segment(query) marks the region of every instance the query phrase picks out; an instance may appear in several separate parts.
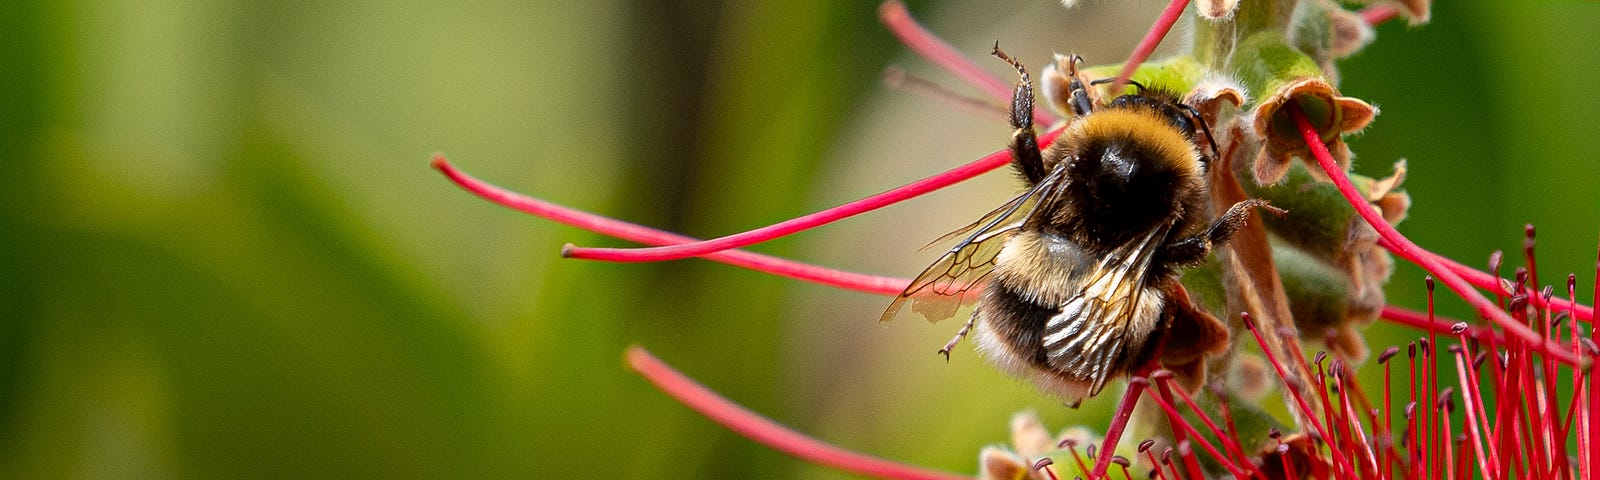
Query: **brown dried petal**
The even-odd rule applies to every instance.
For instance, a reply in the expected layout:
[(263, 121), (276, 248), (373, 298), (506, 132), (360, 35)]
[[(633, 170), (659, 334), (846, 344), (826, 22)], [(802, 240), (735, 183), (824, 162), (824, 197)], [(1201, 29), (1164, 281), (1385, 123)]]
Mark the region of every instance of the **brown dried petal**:
[[(1350, 97), (1339, 96), (1337, 91), (1323, 79), (1307, 77), (1287, 83), (1261, 101), (1252, 113), (1252, 124), (1255, 134), (1265, 140), (1265, 147), (1257, 157), (1251, 170), (1258, 184), (1267, 185), (1281, 181), (1291, 159), (1296, 157), (1309, 158), (1309, 151), (1295, 125), (1284, 109), (1291, 100), (1300, 104), (1341, 168), (1348, 169), (1351, 155), (1341, 138), (1341, 134), (1357, 132), (1368, 125), (1378, 112), (1376, 108), (1361, 100)], [(1314, 176), (1321, 176), (1319, 167), (1311, 165), (1309, 169)]]
[(1261, 185), (1269, 185), (1282, 180), (1289, 169), (1291, 157), (1271, 150), (1267, 148), (1261, 148), (1257, 156), (1253, 159), (1251, 171), (1254, 181)]
[(1340, 96), (1335, 98), (1339, 112), (1340, 124), (1338, 128), (1340, 133), (1354, 133), (1366, 128), (1379, 112), (1377, 108), (1366, 102), (1357, 98)]
[[(1281, 438), (1284, 448), (1280, 450), (1277, 445), (1270, 446), (1260, 451), (1261, 462), (1261, 470), (1274, 480), (1291, 480), (1331, 478), (1331, 467), (1318, 452), (1317, 444), (1306, 433), (1295, 433)], [(1298, 477), (1294, 479), (1285, 479), (1285, 462), (1292, 466)]]
[(1330, 8), (1329, 13), (1329, 19), (1332, 29), (1331, 52), (1335, 58), (1345, 58), (1360, 50), (1372, 42), (1375, 38), (1375, 29), (1364, 20), (1360, 14), (1339, 8)]
[(985, 447), (980, 452), (980, 467), (979, 480), (1035, 480), (1040, 478), (1032, 468), (1032, 464), (1026, 459), (1015, 454), (995, 447)]
[(1177, 342), (1166, 342), (1162, 350), (1161, 362), (1164, 367), (1179, 374), (1179, 381), (1187, 387), (1196, 386), (1204, 382), (1204, 361), (1209, 357), (1225, 352), (1230, 346), (1230, 327), (1196, 304), (1181, 283), (1173, 282), (1164, 290), (1168, 297), (1168, 308), (1173, 320), (1167, 338), (1184, 339)]
[(1205, 382), (1207, 362), (1228, 351), (1232, 345), (1229, 326), (1205, 309), (1200, 303), (1195, 301), (1184, 284), (1175, 281), (1163, 284), (1161, 288), (1168, 300), (1164, 315), (1171, 319), (1165, 338), (1182, 340), (1164, 342), (1157, 359), (1167, 371), (1162, 373), (1176, 375), (1176, 379), (1186, 390), (1194, 390)]
[(1392, 225), (1397, 225), (1404, 219), (1411, 204), (1411, 200), (1408, 194), (1397, 190), (1404, 181), (1407, 171), (1406, 161), (1402, 158), (1393, 165), (1394, 172), (1391, 176), (1378, 180), (1370, 187), (1367, 197), (1380, 211), (1385, 220)]
[(1240, 107), (1249, 102), (1247, 90), (1238, 80), (1220, 75), (1210, 74), (1197, 83), (1183, 101), (1200, 112), (1202, 118), (1211, 128), (1214, 133), (1219, 134), (1223, 133), (1223, 125), (1221, 119), (1226, 111)]
[(1412, 201), (1407, 192), (1392, 192), (1373, 202), (1380, 211), (1385, 220), (1392, 225), (1396, 225), (1405, 219)]
[(1019, 455), (1030, 458), (1039, 456), (1056, 449), (1056, 443), (1035, 412), (1031, 411), (1023, 411), (1015, 414), (1011, 419), (1010, 426), (1012, 441), (1014, 447)]

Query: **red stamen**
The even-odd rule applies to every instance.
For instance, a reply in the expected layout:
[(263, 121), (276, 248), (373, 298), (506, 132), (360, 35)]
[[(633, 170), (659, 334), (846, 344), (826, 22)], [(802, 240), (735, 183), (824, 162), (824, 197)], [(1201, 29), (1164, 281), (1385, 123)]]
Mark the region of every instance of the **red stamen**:
[(1280, 327), (1277, 333), (1282, 337), (1282, 343), (1306, 378), (1311, 379), (1320, 401), (1323, 421), (1320, 425), (1327, 425), (1326, 429), (1319, 428), (1317, 433), (1321, 434), (1321, 440), (1329, 445), (1331, 453), (1336, 456), (1335, 473), (1353, 477), (1355, 473), (1353, 464), (1343, 454), (1343, 450), (1340, 446), (1340, 434), (1339, 425), (1335, 423), (1325, 378), (1321, 371), (1321, 361), (1325, 356), (1325, 352), (1319, 352), (1317, 357), (1318, 371), (1313, 373), (1295, 332), (1287, 327)]
[[(1380, 310), (1380, 318), (1396, 323), (1432, 333), (1439, 333), (1452, 332), (1452, 327), (1463, 322), (1448, 318), (1436, 318), (1429, 314), (1415, 311), (1396, 306), (1386, 305)], [(1471, 338), (1486, 342), (1493, 339), (1503, 342), (1504, 338), (1498, 331), (1480, 326), (1468, 326), (1464, 333)]]
[[(1531, 396), (1525, 393), (1517, 398), (1501, 399), (1496, 406), (1496, 416), (1494, 435), (1499, 440), (1498, 447), (1500, 452), (1505, 452), (1507, 461), (1501, 464), (1501, 478), (1509, 478), (1512, 472), (1522, 472), (1525, 460), (1532, 466), (1532, 447), (1531, 432), (1527, 430), (1530, 426), (1525, 422), (1526, 416), (1523, 409), (1526, 405), (1525, 397)], [(1497, 392), (1530, 392), (1527, 382), (1529, 374), (1526, 368), (1525, 358), (1521, 353), (1525, 344), (1513, 338), (1504, 354), (1507, 374), (1503, 381), (1496, 383)], [(1525, 301), (1517, 297), (1510, 304), (1515, 305), (1523, 305)], [(1521, 311), (1521, 308), (1513, 308), (1512, 311)], [(1522, 318), (1520, 312), (1516, 318)]]
[[(1557, 364), (1546, 360), (1539, 363), (1542, 368), (1540, 377), (1530, 380), (1543, 386), (1542, 391), (1534, 385), (1537, 415), (1535, 419), (1539, 422), (1538, 434), (1534, 437), (1538, 453), (1534, 457), (1542, 471), (1558, 464), (1566, 471), (1566, 447), (1565, 436), (1557, 438), (1560, 408), (1556, 401)], [(1554, 340), (1558, 334), (1552, 322), (1552, 309), (1536, 306), (1540, 304), (1549, 305), (1554, 292), (1553, 288), (1546, 286), (1542, 291), (1529, 296), (1541, 301), (1532, 302), (1538, 309), (1532, 317), (1539, 323), (1541, 335), (1546, 342)], [(1529, 285), (1538, 287), (1537, 263), (1535, 254), (1536, 234), (1534, 226), (1528, 223), (1525, 227), (1524, 249)]]
[[(1189, 436), (1187, 440), (1191, 440), (1199, 444), (1210, 453), (1215, 461), (1220, 464), (1238, 479), (1246, 478), (1246, 474), (1241, 470), (1226, 456), (1216, 448), (1166, 400), (1161, 397), (1169, 395), (1172, 389), (1181, 390), (1171, 386), (1170, 371), (1168, 376), (1158, 380), (1157, 388), (1161, 391), (1160, 395), (1147, 393), (1167, 415), (1170, 422), (1176, 427), (1174, 432), (1175, 440), (1181, 444), (1185, 440), (1178, 435)], [(1191, 468), (1191, 474), (1196, 478), (1201, 478), (1197, 462)], [(1149, 381), (1143, 378), (1137, 378), (1132, 381)], [(1265, 474), (1261, 474), (1262, 478), (1267, 478)], [(1199, 409), (1193, 409), (1199, 414)]]
[[(1592, 416), (1600, 412), (1600, 388), (1596, 388), (1592, 375), (1587, 375), (1589, 382), (1583, 385), (1587, 399), (1585, 408), (1583, 432), (1579, 434), (1589, 436), (1587, 455), (1589, 471), (1587, 479), (1591, 480), (1600, 479), (1600, 472), (1595, 471), (1600, 463), (1600, 425), (1596, 425), (1596, 421)], [(1594, 290), (1591, 300), (1592, 304), (1600, 302), (1600, 250), (1597, 250)], [(1587, 346), (1600, 342), (1600, 329), (1591, 324)], [(1591, 373), (1587, 368), (1579, 368), (1578, 370)], [(1591, 351), (1588, 354), (1592, 357), (1595, 353)]]
[(1453, 412), (1453, 401), (1451, 397), (1453, 393), (1453, 388), (1446, 387), (1438, 399), (1437, 408), (1442, 410), (1445, 421), (1441, 422), (1444, 436), (1443, 446), (1444, 450), (1443, 456), (1445, 471), (1445, 478), (1453, 480), (1456, 476), (1456, 466), (1454, 460), (1455, 456), (1451, 444), (1452, 435), (1451, 423), (1448, 419)]
[[(1425, 472), (1431, 479), (1435, 474), (1435, 466), (1438, 461), (1438, 446), (1437, 435), (1439, 431), (1438, 423), (1442, 423), (1436, 410), (1432, 408), (1424, 408), (1423, 415), (1425, 419), (1426, 432), (1428, 440), (1426, 453), (1427, 459), (1424, 463)], [(1434, 330), (1429, 330), (1427, 339), (1424, 343), (1423, 353), (1428, 377), (1428, 395), (1424, 398), (1431, 399), (1437, 398), (1438, 393), (1437, 354), (1437, 336)], [(1427, 293), (1427, 309), (1430, 325), (1434, 322), (1436, 284), (1431, 276), (1425, 276), (1425, 282)]]
[(1289, 461), (1287, 455), (1288, 447), (1279, 441), (1277, 449), (1282, 461), (1280, 461), (1280, 465), (1282, 465), (1285, 475), (1284, 479), (1296, 479), (1300, 478), (1296, 473), (1293, 462)]
[[(1588, 404), (1587, 400), (1590, 388), (1587, 370), (1574, 368), (1573, 396), (1570, 400), (1568, 419), (1569, 425), (1575, 420), (1579, 430), (1576, 436), (1578, 463), (1578, 478), (1589, 479), (1594, 476), (1592, 464), (1600, 459), (1594, 458), (1590, 441), (1590, 425)], [(1579, 323), (1575, 319), (1568, 324), (1574, 354), (1582, 354), (1582, 348)], [(1569, 274), (1567, 284), (1568, 298), (1576, 300), (1576, 274)], [(1561, 438), (1565, 438), (1570, 430), (1564, 430)]]
[(1400, 465), (1408, 472), (1406, 477), (1413, 480), (1420, 479), (1417, 455), (1420, 438), (1416, 422), (1416, 410), (1417, 402), (1409, 400), (1403, 412), (1406, 423), (1406, 427), (1401, 436), (1406, 453), (1403, 461)]
[[(1009, 104), (1012, 98), (1012, 86), (977, 65), (954, 48), (921, 25), (912, 17), (903, 3), (898, 0), (888, 0), (879, 6), (879, 20), (907, 47), (920, 56), (946, 70), (992, 97)], [(1036, 124), (1049, 125), (1055, 121), (1055, 116), (1037, 105), (1033, 112)]]
[(1152, 477), (1156, 480), (1165, 480), (1165, 475), (1161, 467), (1161, 463), (1154, 454), (1151, 449), (1155, 442), (1149, 438), (1139, 443), (1137, 450), (1139, 452), (1145, 454), (1152, 466)]
[(1532, 224), (1525, 224), (1525, 236), (1523, 244), (1527, 273), (1527, 284), (1534, 289), (1538, 287), (1535, 252), (1535, 244), (1536, 230)]
[(1075, 461), (1079, 472), (1089, 471), (1089, 469), (1085, 463), (1083, 456), (1079, 454), (1076, 448), (1076, 441), (1069, 438), (1063, 440), (1061, 444), (1057, 447), (1064, 447), (1068, 449), (1070, 457)]
[[(1498, 470), (1499, 462), (1491, 461), (1490, 455), (1483, 450), (1483, 433), (1478, 431), (1478, 419), (1482, 414), (1483, 405), (1475, 405), (1474, 397), (1478, 397), (1478, 380), (1476, 374), (1469, 374), (1469, 367), (1471, 362), (1467, 362), (1466, 346), (1458, 349), (1451, 349), (1456, 357), (1456, 374), (1461, 380), (1462, 386), (1467, 386), (1467, 402), (1462, 402), (1466, 406), (1467, 422), (1467, 438), (1472, 444), (1472, 450), (1477, 450), (1478, 472), (1482, 472), (1485, 477)], [(1493, 470), (1490, 469), (1490, 463), (1497, 467)]]
[[(1247, 329), (1254, 335), (1269, 361), (1273, 365), (1281, 380), (1285, 382), (1286, 388), (1303, 418), (1311, 424), (1319, 435), (1325, 439), (1329, 438), (1327, 431), (1317, 419), (1316, 415), (1295, 386), (1291, 384), (1290, 377), (1284, 364), (1277, 357), (1268, 346), (1262, 334), (1251, 319), (1249, 313), (1241, 313), (1242, 320)], [(1345, 471), (1349, 471), (1349, 462), (1338, 449), (1330, 449), (1331, 456), (1334, 458), (1336, 465), (1343, 467)], [(1298, 342), (1288, 342), (1292, 346)]]
[(1335, 385), (1338, 390), (1341, 403), (1341, 413), (1347, 422), (1346, 435), (1352, 443), (1351, 447), (1355, 447), (1357, 452), (1362, 454), (1360, 458), (1367, 461), (1363, 466), (1368, 468), (1370, 472), (1378, 472), (1378, 463), (1372, 445), (1369, 441), (1357, 414), (1353, 414), (1355, 407), (1349, 394), (1353, 384), (1349, 380), (1346, 371), (1341, 364), (1333, 369)]
[[(1409, 368), (1409, 396), (1405, 414), (1407, 421), (1407, 437), (1410, 441), (1407, 451), (1406, 464), (1412, 472), (1420, 472), (1420, 465), (1419, 454), (1422, 445), (1421, 436), (1422, 427), (1417, 423), (1416, 407), (1419, 403), (1419, 385), (1425, 385), (1425, 380), (1419, 382), (1417, 373), (1418, 363), (1416, 359), (1417, 347), (1415, 341), (1408, 344), (1407, 352)], [(1413, 478), (1420, 478), (1414, 474)]]
[(1127, 458), (1120, 456), (1114, 456), (1112, 460), (1123, 472), (1123, 478), (1129, 479), (1133, 478), (1129, 470), (1131, 463)]
[(713, 392), (662, 362), (640, 346), (627, 348), (625, 359), (629, 366), (670, 396), (708, 418), (745, 437), (801, 459), (849, 472), (865, 475), (899, 479), (957, 480), (969, 477), (902, 464), (843, 449), (797, 432), (740, 406)]
[[(1220, 383), (1213, 383), (1208, 390), (1214, 401), (1218, 404), (1227, 432), (1226, 436), (1238, 451), (1241, 458), (1245, 456), (1240, 445), (1240, 437), (1232, 413), (1227, 393), (1223, 388)], [(1184, 397), (1187, 402), (1188, 398), (1186, 393)]]
[(1359, 13), (1364, 22), (1371, 26), (1376, 26), (1386, 22), (1395, 18), (1399, 15), (1400, 10), (1396, 5), (1385, 3), (1372, 5), (1362, 9)]
[[(1385, 438), (1392, 449), (1393, 442), (1392, 417), (1391, 407), (1392, 403), (1391, 385), (1392, 381), (1392, 367), (1389, 361), (1399, 352), (1398, 347), (1391, 346), (1378, 356), (1378, 362), (1383, 368), (1383, 391), (1382, 414), (1384, 431), (1379, 434), (1380, 441)], [(1393, 455), (1380, 451), (1383, 457), (1382, 466), (1380, 472), (1383, 478), (1388, 478), (1392, 470)]]
[[(1103, 478), (1110, 464), (1110, 460), (1132, 416), (1140, 395), (1148, 385), (1130, 382), (1121, 399), (1108, 427), (1104, 441), (1105, 448), (1101, 451), (1099, 456), (1096, 460), (1094, 469), (1089, 475), (1090, 480), (1097, 480)], [(1145, 376), (1157, 368), (1157, 363), (1153, 361), (1134, 374), (1138, 376)]]
[(1153, 52), (1181, 16), (1188, 5), (1190, 0), (1172, 0), (1160, 15), (1135, 48), (1116, 79), (1111, 85), (1111, 92), (1120, 92), (1137, 69)]
[[(1419, 249), (1419, 253), (1431, 257), (1452, 271), (1459, 275), (1466, 281), (1476, 287), (1493, 292), (1499, 295), (1511, 295), (1501, 283), (1496, 275), (1478, 270), (1437, 254)], [(1542, 308), (1558, 308), (1571, 311), (1575, 318), (1587, 321), (1593, 321), (1593, 307), (1579, 304), (1575, 300), (1559, 299), (1552, 305), (1541, 305), (1542, 299), (1534, 298), (1535, 306)], [(1394, 245), (1380, 239), (1380, 244), (1392, 251), (1397, 249)]]
[(1046, 457), (1035, 462), (1033, 468), (1044, 472), (1052, 480), (1061, 480), (1050, 466), (1053, 465), (1053, 459)]
[(1458, 471), (1462, 473), (1458, 478), (1462, 480), (1469, 478), (1468, 474), (1471, 470), (1465, 467), (1469, 466), (1467, 457), (1470, 450), (1463, 447), (1466, 440), (1466, 435), (1459, 435), (1451, 441), (1457, 451), (1457, 456), (1454, 462), (1462, 467)]
[(1350, 376), (1355, 374), (1354, 369), (1348, 365), (1341, 364), (1340, 371), (1344, 376), (1341, 380), (1341, 388), (1348, 388), (1357, 407), (1367, 413), (1369, 425), (1374, 438), (1370, 441), (1375, 442), (1381, 426), (1377, 421), (1378, 410), (1373, 405), (1359, 382), (1350, 381)]
[[(1180, 480), (1187, 480), (1183, 471), (1178, 468), (1172, 461), (1172, 453), (1175, 451), (1173, 447), (1169, 446), (1164, 449), (1161, 459), (1163, 464), (1172, 472), (1175, 479)], [(1202, 479), (1192, 479), (1195, 480), (1204, 480)]]
[[(884, 207), (952, 185), (1005, 166), (1011, 162), (1010, 150), (1001, 150), (974, 161), (909, 184), (832, 208), (760, 228), (709, 240), (674, 245), (642, 248), (592, 248), (568, 246), (563, 248), (562, 255), (569, 258), (619, 262), (647, 262), (683, 259), (746, 246), (774, 239)], [(1039, 144), (1047, 146), (1061, 133), (1057, 130), (1039, 137)]]
[(1317, 130), (1295, 102), (1289, 102), (1287, 110), (1297, 125), (1317, 162), (1347, 200), (1369, 225), (1373, 227), (1388, 244), (1394, 253), (1424, 268), (1444, 282), (1446, 286), (1473, 306), (1480, 315), (1490, 319), (1512, 335), (1538, 346), (1540, 353), (1570, 364), (1578, 364), (1586, 362), (1542, 341), (1537, 334), (1508, 316), (1505, 312), (1498, 309), (1454, 272), (1446, 268), (1432, 256), (1418, 253), (1423, 250), (1393, 228), (1359, 193), (1323, 143)]
[[(1163, 387), (1177, 393), (1179, 397), (1185, 404), (1219, 440), (1227, 451), (1230, 458), (1234, 459), (1241, 465), (1247, 466), (1253, 473), (1263, 479), (1270, 479), (1267, 475), (1249, 460), (1248, 456), (1234, 438), (1222, 430), (1204, 410), (1200, 408), (1190, 395), (1184, 389), (1172, 385), (1172, 376), (1170, 372), (1158, 371), (1151, 378), (1163, 383)], [(1214, 456), (1221, 460), (1223, 456), (1213, 452)], [(1197, 437), (1200, 433), (1194, 432)]]
[[(1319, 352), (1314, 358), (1313, 362), (1307, 363), (1303, 357), (1303, 351), (1299, 348), (1295, 332), (1286, 327), (1279, 329), (1279, 334), (1283, 337), (1285, 345), (1291, 344), (1289, 350), (1306, 373), (1306, 378), (1311, 378), (1321, 402), (1322, 418), (1324, 423), (1333, 434), (1322, 438), (1328, 443), (1330, 451), (1344, 451), (1344, 437), (1338, 417), (1333, 411), (1334, 405), (1330, 400), (1326, 378), (1322, 363), (1326, 356), (1326, 352)], [(1356, 473), (1352, 464), (1350, 469), (1345, 469), (1340, 465), (1340, 473), (1355, 477)], [(1311, 366), (1314, 362), (1316, 366), (1316, 373), (1311, 373)]]
[[(666, 245), (692, 242), (696, 239), (584, 212), (512, 192), (490, 184), (459, 171), (441, 155), (435, 155), (432, 164), (458, 186), (491, 202), (550, 220), (621, 239), (647, 244)], [(705, 255), (703, 258), (749, 269), (800, 280), (851, 290), (884, 295), (897, 295), (909, 284), (909, 279), (869, 275), (821, 267), (770, 256), (740, 251), (724, 251)]]
[[(1198, 459), (1194, 454), (1186, 429), (1174, 428), (1173, 431), (1176, 450), (1186, 469), (1186, 478), (1193, 480), (1206, 480), (1199, 464)], [(1161, 388), (1154, 391), (1147, 390), (1146, 394), (1153, 397), (1161, 396), (1166, 398), (1170, 403), (1170, 395)], [(1177, 471), (1175, 466), (1173, 471)]]

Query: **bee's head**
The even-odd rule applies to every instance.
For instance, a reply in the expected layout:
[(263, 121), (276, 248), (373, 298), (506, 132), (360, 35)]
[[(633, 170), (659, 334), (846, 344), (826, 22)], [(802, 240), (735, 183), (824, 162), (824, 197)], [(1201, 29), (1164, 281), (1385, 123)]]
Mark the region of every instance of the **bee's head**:
[(1171, 217), (1195, 190), (1203, 187), (1204, 165), (1192, 139), (1192, 131), (1182, 128), (1190, 122), (1173, 125), (1171, 115), (1156, 105), (1142, 104), (1140, 100), (1130, 100), (1100, 110), (1086, 117), (1069, 131), (1070, 181), (1066, 191), (1079, 205), (1084, 227), (1112, 236), (1132, 232)]
[(1210, 159), (1220, 157), (1215, 141), (1205, 120), (1195, 108), (1182, 102), (1177, 93), (1157, 88), (1148, 88), (1141, 84), (1130, 80), (1130, 84), (1139, 89), (1138, 93), (1119, 96), (1110, 103), (1110, 108), (1124, 108), (1147, 109), (1165, 119), (1166, 123), (1181, 132), (1192, 143), (1198, 144), (1201, 139), (1196, 133), (1203, 134), (1212, 154), (1209, 158), (1203, 155), (1200, 160), (1207, 165)]
[(1183, 133), (1185, 137), (1193, 141), (1197, 140), (1195, 122), (1200, 118), (1196, 115), (1190, 115), (1193, 109), (1178, 101), (1175, 94), (1158, 90), (1145, 89), (1140, 85), (1142, 92), (1137, 94), (1122, 95), (1111, 102), (1111, 108), (1136, 108), (1149, 109), (1162, 118), (1172, 127)]

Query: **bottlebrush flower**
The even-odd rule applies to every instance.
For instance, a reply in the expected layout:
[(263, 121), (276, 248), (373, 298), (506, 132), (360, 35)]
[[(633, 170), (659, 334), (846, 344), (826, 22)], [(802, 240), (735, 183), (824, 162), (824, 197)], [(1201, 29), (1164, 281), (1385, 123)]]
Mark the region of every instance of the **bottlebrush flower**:
[[(1149, 64), (1143, 60), (1184, 12), (1187, 1), (1172, 1), (1127, 63), (1082, 69), (1088, 79), (1117, 78), (1094, 93), (1108, 99), (1128, 80), (1181, 90), (1216, 133), (1210, 192), (1218, 209), (1247, 198), (1265, 198), (1292, 213), (1282, 219), (1258, 218), (1208, 264), (1186, 273), (1182, 281), (1198, 302), (1232, 323), (1235, 332), (1229, 353), (1184, 365), (1152, 365), (1129, 377), (1110, 426), (1102, 437), (1078, 427), (1053, 436), (1033, 414), (1019, 414), (1012, 421), (1012, 446), (985, 448), (979, 455), (978, 478), (1225, 478), (1600, 478), (1600, 396), (1589, 373), (1597, 348), (1592, 308), (1577, 301), (1577, 277), (1567, 276), (1564, 293), (1539, 282), (1529, 226), (1523, 266), (1505, 279), (1498, 258), (1487, 273), (1466, 267), (1415, 245), (1393, 227), (1404, 218), (1412, 199), (1399, 189), (1407, 172), (1402, 162), (1387, 179), (1366, 178), (1348, 174), (1350, 151), (1341, 136), (1368, 126), (1378, 111), (1366, 102), (1338, 94), (1332, 63), (1372, 41), (1370, 24), (1401, 16), (1416, 23), (1427, 19), (1427, 1), (1381, 2), (1355, 13), (1324, 0), (1201, 1), (1192, 52)], [(887, 295), (899, 294), (908, 281), (825, 268), (737, 249), (889, 205), (1003, 167), (1012, 159), (1005, 149), (940, 174), (844, 205), (751, 231), (703, 241), (582, 212), (501, 189), (461, 172), (439, 155), (433, 165), (461, 187), (500, 205), (652, 247), (632, 249), (564, 247), (570, 258), (631, 262), (697, 257), (850, 290)], [(739, 433), (792, 455), (850, 472), (889, 478), (966, 478), (858, 454), (801, 435), (722, 399), (635, 346), (625, 354), (630, 367), (691, 408)], [(1436, 317), (1432, 302), (1421, 312), (1387, 305), (1382, 292), (1392, 269), (1391, 253), (1427, 269), (1430, 296), (1437, 280), (1488, 321), (1476, 324)], [(1011, 90), (916, 24), (902, 5), (891, 0), (880, 9), (884, 21), (910, 48), (1005, 103)], [(1370, 349), (1356, 328), (1378, 318), (1415, 328), (1422, 333), (1405, 347), (1387, 346), (1368, 367), (1383, 371), (1383, 391), (1366, 392), (1353, 378)], [(1069, 69), (1064, 56), (1041, 76), (1046, 97), (1059, 97)], [(1185, 389), (1173, 368), (1205, 368), (1213, 372), (1205, 388)], [(1041, 108), (1032, 113), (1040, 124), (1055, 125), (1039, 138), (1047, 146), (1060, 131), (1057, 116)], [(1268, 407), (1263, 385), (1276, 384), (1284, 408)]]

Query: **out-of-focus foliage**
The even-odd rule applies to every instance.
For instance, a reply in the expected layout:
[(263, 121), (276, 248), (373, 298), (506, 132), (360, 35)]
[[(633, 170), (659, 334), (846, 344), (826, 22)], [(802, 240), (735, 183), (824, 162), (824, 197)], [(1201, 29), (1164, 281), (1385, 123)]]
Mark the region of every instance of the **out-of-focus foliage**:
[[(0, 474), (7, 477), (525, 477), (730, 478), (831, 475), (735, 437), (660, 395), (619, 366), (622, 346), (637, 342), (739, 402), (842, 445), (937, 468), (973, 472), (980, 445), (1004, 441), (1011, 412), (1035, 406), (1051, 425), (1103, 423), (1105, 404), (1068, 412), (961, 351), (948, 366), (932, 353), (957, 326), (875, 325), (883, 299), (810, 286), (703, 262), (633, 265), (577, 263), (556, 258), (561, 243), (617, 244), (495, 207), (457, 190), (426, 166), (436, 149), (479, 176), (548, 199), (702, 237), (768, 223), (891, 187), (1004, 146), (1004, 122), (922, 96), (880, 88), (878, 70), (893, 61), (949, 85), (955, 81), (906, 56), (875, 20), (871, 2), (414, 2), (0, 1), (0, 140), (9, 168), (0, 196)], [(1474, 265), (1492, 249), (1516, 249), (1523, 222), (1539, 225), (1544, 278), (1589, 269), (1600, 215), (1600, 138), (1591, 131), (1600, 108), (1600, 50), (1588, 36), (1600, 7), (1579, 1), (1440, 3), (1427, 27), (1384, 25), (1375, 44), (1342, 66), (1344, 93), (1382, 106), (1383, 114), (1352, 145), (1361, 172), (1381, 177), (1395, 158), (1409, 158), (1413, 208), (1403, 229), (1424, 245)], [(1035, 66), (1057, 50), (1108, 62), (1126, 53), (1160, 4), (1094, 2), (1066, 12), (1054, 1), (912, 3), (912, 10), (980, 60), (995, 39)], [(999, 173), (986, 182), (757, 248), (838, 266), (908, 276), (927, 258), (914, 248), (999, 203), (1010, 184)], [(1393, 303), (1420, 306), (1420, 271), (1405, 266), (1395, 274)]]

